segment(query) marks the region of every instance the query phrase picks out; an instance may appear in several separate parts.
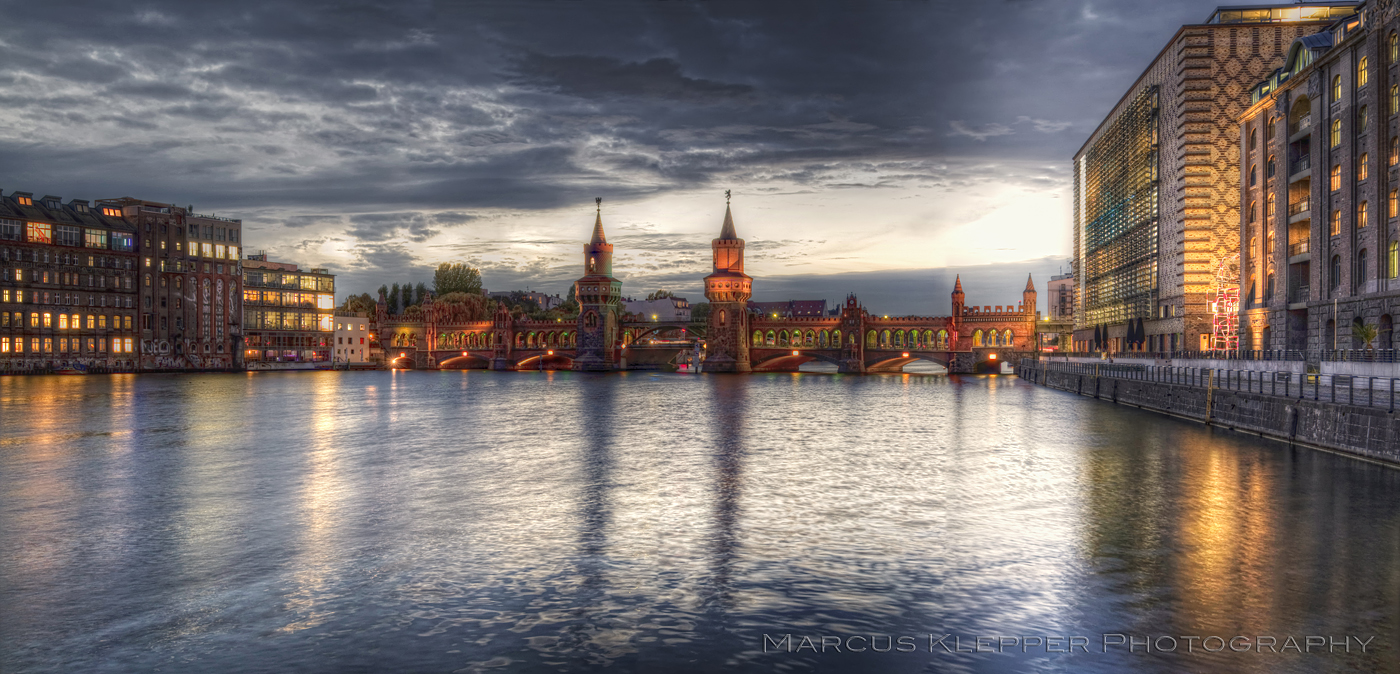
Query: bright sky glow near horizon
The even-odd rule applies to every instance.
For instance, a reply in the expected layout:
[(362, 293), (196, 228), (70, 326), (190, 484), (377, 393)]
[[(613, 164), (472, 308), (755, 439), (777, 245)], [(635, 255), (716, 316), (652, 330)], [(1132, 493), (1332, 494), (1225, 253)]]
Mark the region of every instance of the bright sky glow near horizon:
[(595, 196), (604, 197), (604, 222), (627, 295), (667, 288), (700, 300), (700, 278), (709, 270), (709, 245), (724, 215), (723, 190), (733, 189), (735, 217), (759, 300), (822, 297), (835, 301), (851, 290), (885, 313), (945, 312), (951, 273), (963, 273), (971, 303), (1018, 302), (1027, 272), (1040, 288), (1070, 257), (1070, 158), (1181, 23), (1204, 21), (1214, 3), (994, 1), (830, 3), (636, 0), (578, 3), (528, 1), (323, 5), (246, 2), (55, 3), (12, 12), (0, 33), (0, 189), (87, 199), (124, 196), (171, 202), (243, 221), (245, 250), (337, 272), (339, 297), (398, 282), (431, 282), (431, 268), (444, 261), (471, 261), (493, 291), (528, 287), (562, 294), (580, 271), (580, 247), (591, 231)]

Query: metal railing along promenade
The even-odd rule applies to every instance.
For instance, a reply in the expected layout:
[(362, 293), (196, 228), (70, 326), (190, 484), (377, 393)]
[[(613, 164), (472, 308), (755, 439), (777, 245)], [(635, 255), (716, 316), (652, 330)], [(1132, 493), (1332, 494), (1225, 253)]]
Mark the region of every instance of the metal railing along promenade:
[(1295, 350), (1183, 351), (1088, 351), (1082, 352), (1058, 351), (1044, 353), (1043, 357), (1052, 359), (1067, 358), (1091, 358), (1107, 360), (1117, 358), (1172, 360), (1280, 361), (1321, 362), (1400, 363), (1400, 349), (1338, 349), (1334, 350)]
[(1394, 412), (1397, 395), (1400, 391), (1400, 378), (1372, 377), (1335, 374), (1317, 374), (1289, 372), (1123, 364), (1057, 362), (1025, 358), (1020, 362), (1023, 369), (1038, 369), (1066, 374), (1159, 383), (1199, 388), (1206, 388), (1333, 403), (1385, 408)]

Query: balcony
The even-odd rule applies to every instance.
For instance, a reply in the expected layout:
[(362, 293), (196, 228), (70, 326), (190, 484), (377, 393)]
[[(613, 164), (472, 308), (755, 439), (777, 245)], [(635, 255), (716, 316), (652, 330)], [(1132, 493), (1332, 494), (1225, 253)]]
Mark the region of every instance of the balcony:
[(1310, 130), (1312, 123), (1312, 118), (1310, 113), (1299, 118), (1296, 123), (1289, 127), (1290, 138), (1300, 133)]
[(1310, 209), (1310, 198), (1304, 198), (1291, 204), (1289, 204), (1288, 210), (1288, 215), (1291, 218), (1300, 214), (1307, 213)]
[(1290, 258), (1309, 253), (1309, 241), (1301, 241), (1301, 242), (1290, 244), (1288, 247), (1288, 253)]
[(1305, 303), (1309, 300), (1310, 294), (1310, 285), (1301, 285), (1293, 288), (1289, 294), (1289, 304)]
[(1290, 163), (1289, 170), (1289, 176), (1296, 176), (1301, 173), (1306, 172), (1310, 170), (1310, 156), (1304, 156)]

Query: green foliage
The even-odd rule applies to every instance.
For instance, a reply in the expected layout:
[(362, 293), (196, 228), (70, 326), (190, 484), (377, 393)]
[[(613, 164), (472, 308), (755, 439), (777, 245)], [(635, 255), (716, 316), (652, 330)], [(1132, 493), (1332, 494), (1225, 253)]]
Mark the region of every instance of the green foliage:
[(413, 298), (413, 287), (411, 283), (407, 283), (400, 286), (401, 298), (401, 304), (406, 313), (407, 308), (414, 305)]
[(339, 308), (344, 311), (353, 312), (363, 312), (369, 317), (373, 317), (377, 310), (377, 301), (367, 293), (364, 294), (348, 296)]
[(426, 285), (420, 282), (414, 288), (414, 305), (421, 305), (426, 297), (427, 291)]
[(1376, 338), (1378, 334), (1378, 329), (1375, 325), (1360, 323), (1354, 323), (1352, 327), (1353, 337), (1362, 342), (1364, 348), (1369, 349)]
[(649, 294), (646, 299), (649, 301), (668, 298), (673, 298), (676, 296), (672, 292), (664, 289), (660, 289)]
[(480, 294), (460, 292), (451, 292), (436, 298), (435, 302), (451, 305), (454, 319), (470, 321), (489, 320), (495, 311), (496, 302)]
[(568, 291), (566, 298), (566, 304), (571, 302), (577, 304), (576, 284), (571, 284)]
[(402, 312), (400, 303), (401, 297), (401, 293), (399, 284), (395, 283), (388, 292), (387, 299), (387, 310), (389, 315), (396, 315)]
[(691, 311), (690, 324), (707, 325), (711, 307), (710, 303), (704, 302), (691, 304)]
[(439, 296), (454, 293), (482, 294), (482, 282), (479, 270), (460, 263), (441, 263), (434, 273), (433, 286), (434, 293)]

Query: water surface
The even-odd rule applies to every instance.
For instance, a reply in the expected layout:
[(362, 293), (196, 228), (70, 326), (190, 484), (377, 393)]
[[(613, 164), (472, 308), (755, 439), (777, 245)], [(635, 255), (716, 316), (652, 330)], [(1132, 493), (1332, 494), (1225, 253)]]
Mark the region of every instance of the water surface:
[[(473, 371), (273, 373), (181, 376), (0, 377), (0, 672), (9, 672), (904, 671), (1029, 672), (1400, 672), (1400, 471), (1249, 437), (1033, 386), (1013, 377), (503, 373)], [(1103, 635), (1374, 638), (1365, 653), (1352, 641), (1349, 653), (1190, 652), (1101, 651)], [(951, 654), (928, 646), (928, 635), (962, 638), (1087, 636), (1090, 653), (1064, 654), (1016, 644), (1000, 654)], [(914, 652), (787, 652), (805, 636), (863, 646), (858, 637), (918, 639)], [(765, 648), (764, 635), (791, 645)]]

